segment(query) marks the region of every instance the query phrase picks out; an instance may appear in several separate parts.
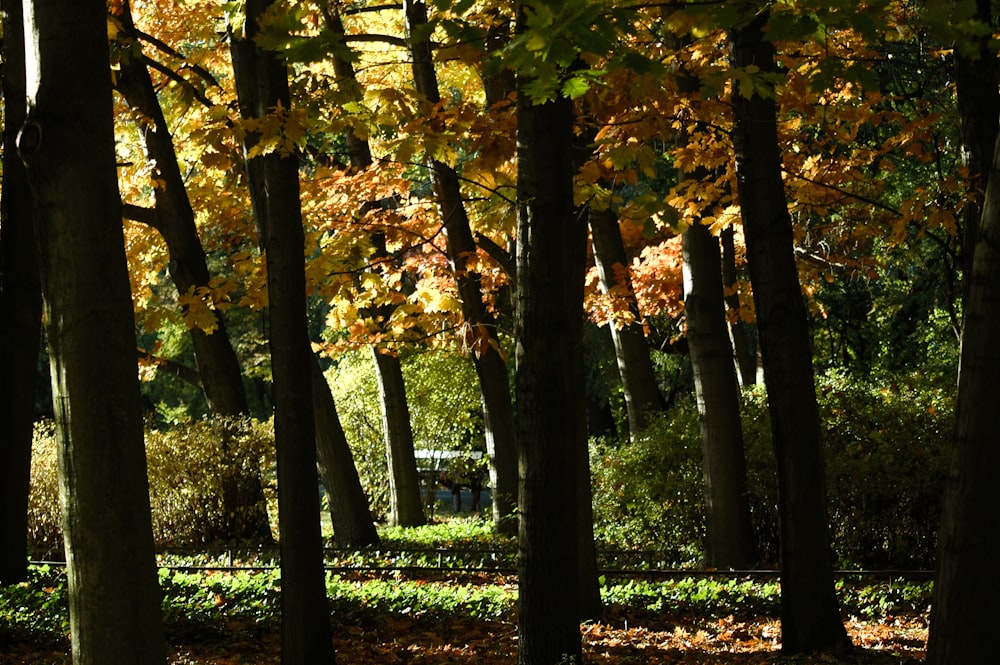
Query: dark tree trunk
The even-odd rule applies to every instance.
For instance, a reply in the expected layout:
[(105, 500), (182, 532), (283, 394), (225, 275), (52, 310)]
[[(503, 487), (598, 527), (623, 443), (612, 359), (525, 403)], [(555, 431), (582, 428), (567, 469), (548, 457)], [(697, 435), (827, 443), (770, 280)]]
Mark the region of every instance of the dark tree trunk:
[[(728, 322), (729, 334), (733, 348), (738, 375), (741, 386), (750, 386), (757, 384), (757, 372), (758, 368), (756, 346), (753, 333), (748, 324), (741, 320)], [(726, 307), (732, 312), (739, 312), (740, 302), (737, 286), (738, 281), (736, 263), (734, 228), (730, 226), (721, 231), (720, 238), (722, 253), (722, 273)]]
[[(774, 99), (754, 93), (748, 98), (738, 89), (733, 93), (735, 149), (738, 189), (747, 245), (749, 271), (754, 295), (775, 452), (778, 468), (782, 598), (781, 615), (783, 652), (844, 651), (852, 646), (839, 614), (833, 581), (819, 415), (815, 392), (807, 317), (794, 259), (792, 227), (783, 186)], [(730, 35), (734, 67), (758, 66), (764, 73), (775, 72), (773, 46), (763, 37), (768, 15), (764, 10)]]
[[(432, 159), (430, 166), (431, 179), (444, 227), (449, 261), (458, 288), (466, 330), (466, 344), (470, 349), (480, 384), (492, 489), (493, 518), (498, 534), (513, 535), (517, 530), (515, 512), (517, 476), (516, 447), (513, 410), (507, 366), (501, 351), (496, 319), (485, 307), (479, 274), (474, 266), (477, 250), (464, 204), (457, 172), (447, 164)], [(407, 0), (404, 4), (416, 91), (436, 106), (441, 100), (430, 40), (426, 38), (415, 40), (413, 34), (422, 34), (427, 24), (426, 3)]]
[(33, 193), (57, 426), (59, 472), (70, 601), (70, 627), (75, 665), (163, 664), (166, 660), (152, 533), (135, 344), (135, 328), (124, 247), (115, 159), (112, 98), (105, 3), (101, 0), (30, 1), (24, 4), (27, 70), (38, 73), (26, 86), (30, 112), (17, 140)]
[(3, 12), (3, 79), (4, 121), (2, 197), (0, 201), (0, 584), (9, 584), (26, 579), (28, 554), (26, 543), (30, 469), (33, 432), (35, 386), (37, 377), (42, 305), (30, 198), (26, 172), (16, 152), (15, 138), (26, 114), (23, 35), (21, 3), (5, 0), (1, 5)]
[(398, 356), (382, 352), (372, 346), (372, 353), (376, 365), (382, 410), (384, 434), (389, 471), (390, 523), (396, 526), (410, 527), (423, 525), (426, 520), (423, 512), (414, 449), (413, 438), (401, 365)]
[(665, 410), (666, 403), (659, 389), (649, 352), (649, 346), (644, 333), (638, 306), (627, 271), (629, 263), (625, 250), (617, 217), (612, 210), (593, 210), (588, 211), (595, 261), (599, 274), (602, 290), (616, 298), (627, 298), (634, 321), (619, 326), (613, 321), (609, 323), (625, 398), (630, 433), (633, 438), (646, 427), (650, 415)]
[[(282, 663), (286, 665), (321, 665), (334, 662), (330, 617), (325, 590), (325, 577), (317, 485), (316, 429), (313, 414), (312, 377), (313, 366), (307, 323), (304, 241), (299, 195), (298, 158), (294, 153), (269, 152), (247, 160), (251, 198), (264, 250), (268, 276), (268, 314), (275, 412), (282, 589)], [(279, 106), (290, 109), (287, 69), (274, 53), (264, 51), (254, 45), (259, 23), (273, 0), (249, 0), (246, 4), (245, 35), (232, 35), (233, 62), (241, 108), (245, 116), (261, 118)], [(247, 137), (247, 152), (257, 138)]]
[[(1000, 114), (1000, 65), (997, 61), (995, 50), (990, 43), (991, 32), (979, 39), (977, 54), (966, 54), (960, 47), (955, 50), (955, 78), (958, 104), (961, 123), (963, 164), (968, 167), (970, 180), (975, 190), (986, 191), (990, 177), (990, 167), (998, 131), (997, 119)], [(960, 261), (967, 284), (973, 268), (973, 254), (976, 249), (977, 235), (983, 208), (980, 197), (976, 197), (962, 208), (963, 232)], [(993, 16), (991, 0), (976, 0), (976, 19), (991, 27)]]
[(583, 286), (586, 252), (586, 224), (573, 205), (573, 104), (563, 97), (543, 104), (532, 104), (522, 89), (518, 99), (518, 188), (516, 370), (517, 423), (519, 456), (519, 631), (518, 662), (522, 665), (546, 665), (582, 662), (582, 650), (579, 626), (581, 601), (578, 512), (581, 449), (586, 446), (586, 416), (582, 364)]
[[(147, 159), (156, 165), (156, 174), (163, 184), (156, 188), (153, 224), (165, 241), (170, 257), (169, 272), (179, 294), (184, 295), (199, 287), (207, 287), (211, 277), (182, 175), (179, 168), (171, 134), (154, 88), (145, 60), (136, 50), (120, 61), (117, 88), (134, 114)], [(250, 413), (240, 365), (228, 335), (222, 313), (213, 309), (215, 330), (209, 333), (196, 326), (190, 330), (203, 392), (213, 413), (225, 417), (245, 416)], [(225, 540), (268, 542), (272, 539), (259, 469), (233, 464), (239, 475), (225, 478), (224, 501), (226, 523), (218, 536)], [(130, 8), (126, 2), (120, 15), (125, 38), (137, 39)], [(230, 434), (223, 431), (223, 449)]]
[[(1000, 502), (1000, 485), (996, 481), (996, 470), (1000, 464), (1000, 449), (995, 438), (1000, 425), (995, 403), (1000, 396), (996, 378), (1000, 360), (996, 340), (1000, 330), (1000, 253), (996, 250), (1000, 241), (1000, 180), (995, 176), (1000, 166), (1000, 141), (994, 140), (992, 166), (978, 227), (965, 300), (954, 443), (939, 534), (938, 561), (926, 662), (936, 665), (990, 662), (995, 657), (992, 633), (1000, 619), (996, 598), (1000, 584), (992, 575), (982, 573), (1000, 557), (1000, 528), (996, 507)], [(977, 107), (972, 98), (963, 100), (962, 67), (972, 64), (959, 62), (959, 93), (964, 129), (979, 124), (980, 139), (965, 136), (972, 144), (984, 140), (990, 129), (981, 123), (990, 123), (988, 109), (995, 104), (995, 89), (979, 98), (982, 107)], [(984, 176), (988, 172), (983, 145), (968, 151), (980, 155), (969, 160), (971, 168), (978, 159)], [(980, 17), (989, 22), (989, 3), (979, 3)], [(992, 119), (992, 136), (997, 137), (997, 114)]]
[(714, 568), (744, 568), (756, 562), (757, 558), (749, 504), (738, 387), (731, 345), (726, 325), (719, 244), (706, 226), (695, 222), (682, 236), (684, 268), (685, 312), (688, 344), (694, 376), (701, 432), (706, 518), (705, 565)]
[(312, 355), (312, 368), (313, 408), (316, 427), (316, 443), (320, 472), (328, 498), (336, 545), (343, 547), (360, 547), (378, 544), (379, 538), (371, 513), (368, 499), (361, 484), (350, 448), (340, 421), (330, 389), (317, 358)]

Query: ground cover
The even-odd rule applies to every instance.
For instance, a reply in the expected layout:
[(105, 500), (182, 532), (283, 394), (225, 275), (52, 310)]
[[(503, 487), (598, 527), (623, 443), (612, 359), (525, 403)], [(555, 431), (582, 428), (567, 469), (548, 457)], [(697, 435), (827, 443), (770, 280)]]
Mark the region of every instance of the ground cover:
[[(384, 530), (380, 548), (356, 552), (331, 552), (327, 582), (339, 665), (426, 663), (494, 665), (516, 661), (516, 577), (509, 573), (512, 542), (494, 539), (481, 521), (459, 520), (415, 530)], [(837, 582), (841, 605), (857, 652), (839, 661), (819, 656), (789, 659), (780, 657), (779, 583), (768, 576), (682, 575), (663, 576), (647, 570), (640, 574), (608, 575), (601, 582), (606, 611), (601, 621), (581, 627), (587, 662), (608, 665), (686, 663), (722, 664), (805, 663), (916, 664), (923, 659), (930, 599), (930, 582), (846, 577)], [(160, 581), (171, 664), (178, 665), (268, 665), (280, 663), (280, 574), (269, 552), (204, 551), (161, 555)], [(0, 588), (0, 665), (59, 665), (70, 663), (65, 570), (57, 565), (34, 565), (27, 583)]]

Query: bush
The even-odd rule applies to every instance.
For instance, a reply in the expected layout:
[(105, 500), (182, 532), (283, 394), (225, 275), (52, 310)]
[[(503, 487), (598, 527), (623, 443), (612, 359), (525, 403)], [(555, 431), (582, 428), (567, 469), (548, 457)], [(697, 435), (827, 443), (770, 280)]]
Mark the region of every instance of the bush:
[[(888, 568), (933, 568), (943, 488), (948, 463), (953, 405), (950, 390), (910, 376), (865, 382), (832, 373), (817, 380), (823, 431), (831, 537), (837, 563), (841, 567)], [(597, 538), (613, 547), (656, 549), (676, 564), (695, 564), (701, 559), (704, 522), (699, 430), (695, 404), (686, 402), (661, 418), (637, 442), (621, 445), (594, 441), (590, 448)], [(752, 518), (759, 552), (764, 562), (778, 562), (777, 487), (765, 392), (760, 387), (745, 391), (742, 412)]]
[[(226, 421), (219, 419), (204, 419), (162, 430), (147, 426), (145, 436), (154, 538), (158, 545), (199, 545), (215, 541), (224, 530), (223, 490), (227, 476), (245, 477), (259, 470), (265, 481), (265, 493), (272, 508), (275, 502), (274, 481), (275, 455), (271, 423), (241, 418)], [(54, 424), (48, 421), (36, 424), (34, 439), (28, 526), (29, 545), (38, 552), (54, 552), (63, 548), (57, 472), (57, 450)], [(223, 454), (224, 429), (229, 433)]]
[(591, 444), (591, 466), (596, 537), (600, 546), (619, 549), (654, 550), (674, 565), (690, 564), (699, 559), (704, 528), (701, 465), (697, 413), (693, 404), (684, 404), (654, 421), (640, 437), (630, 443), (596, 441)]

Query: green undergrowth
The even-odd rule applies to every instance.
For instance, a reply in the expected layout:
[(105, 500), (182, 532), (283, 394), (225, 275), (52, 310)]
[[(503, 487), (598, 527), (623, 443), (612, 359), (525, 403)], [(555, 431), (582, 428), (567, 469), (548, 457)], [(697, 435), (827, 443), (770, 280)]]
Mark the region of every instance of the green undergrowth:
[[(427, 579), (413, 579), (397, 575), (377, 577), (328, 573), (326, 583), (334, 627), (375, 627), (395, 617), (407, 617), (430, 624), (458, 619), (509, 622), (516, 622), (517, 588), (513, 577), (487, 574), (461, 576), (440, 574)], [(162, 608), (168, 637), (172, 643), (211, 643), (254, 638), (279, 629), (281, 576), (279, 569), (243, 571), (178, 570), (161, 567), (158, 578), (163, 592)], [(746, 620), (757, 617), (778, 618), (781, 586), (772, 579), (691, 577), (664, 580), (601, 580), (607, 622), (622, 620), (632, 623), (689, 619), (712, 619), (731, 616)], [(31, 566), (28, 582), (0, 588), (0, 641), (65, 645), (68, 633), (68, 594), (64, 569), (47, 566)], [(843, 615), (878, 621), (900, 616), (926, 616), (930, 601), (931, 582), (840, 580), (837, 584)]]

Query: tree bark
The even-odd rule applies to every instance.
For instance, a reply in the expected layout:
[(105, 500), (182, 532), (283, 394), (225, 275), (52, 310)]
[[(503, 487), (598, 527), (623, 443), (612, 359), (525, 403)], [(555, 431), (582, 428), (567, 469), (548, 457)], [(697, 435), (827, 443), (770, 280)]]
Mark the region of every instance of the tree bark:
[[(938, 565), (931, 616), (927, 660), (931, 665), (988, 662), (995, 657), (991, 636), (1000, 615), (995, 599), (1000, 589), (1000, 582), (982, 571), (1000, 556), (1000, 528), (996, 506), (1000, 500), (1000, 485), (996, 481), (996, 470), (1000, 461), (1000, 450), (995, 439), (1000, 423), (995, 404), (1000, 395), (995, 372), (1000, 370), (1000, 352), (995, 341), (1000, 329), (1000, 194), (1000, 141), (996, 141), (983, 204), (965, 302), (953, 451), (946, 486), (938, 548)], [(980, 99), (987, 107), (993, 102), (988, 95)], [(994, 137), (998, 127), (993, 116)]]
[[(506, 361), (502, 355), (496, 317), (489, 313), (483, 300), (480, 276), (474, 265), (477, 249), (464, 204), (457, 172), (447, 164), (436, 160), (430, 160), (430, 175), (444, 227), (448, 258), (458, 289), (467, 338), (480, 384), (487, 450), (490, 462), (493, 520), (497, 533), (513, 536), (517, 530), (515, 513), (517, 478), (516, 446), (513, 408)], [(415, 85), (416, 89), (430, 104), (438, 105), (441, 98), (432, 56), (432, 47), (428, 38), (415, 39), (427, 25), (427, 8), (424, 2), (406, 0), (404, 4)]]
[(578, 515), (580, 450), (586, 445), (585, 399), (582, 366), (583, 286), (586, 252), (586, 225), (574, 209), (572, 180), (574, 172), (573, 108), (570, 100), (562, 97), (543, 104), (532, 104), (522, 88), (518, 97), (518, 190), (516, 360), (517, 423), (519, 458), (519, 635), (518, 658), (519, 665), (546, 665), (582, 662), (581, 638), (579, 629), (581, 598)]
[[(974, 55), (966, 54), (960, 47), (955, 50), (955, 80), (961, 127), (963, 164), (969, 168), (969, 177), (974, 189), (986, 192), (991, 172), (991, 162), (998, 131), (997, 119), (1000, 114), (1000, 68), (989, 37), (991, 33), (978, 39), (978, 51)], [(964, 275), (971, 275), (973, 267), (973, 256), (977, 243), (977, 236), (984, 205), (979, 197), (975, 197), (963, 207), (963, 230), (960, 260)], [(993, 25), (992, 0), (976, 0), (975, 19), (987, 26)]]
[[(782, 650), (788, 653), (847, 650), (852, 646), (839, 614), (833, 579), (819, 415), (815, 392), (807, 317), (794, 258), (792, 226), (783, 186), (774, 99), (754, 92), (748, 97), (739, 89), (733, 91), (734, 139), (738, 188), (747, 245), (749, 270), (754, 296), (778, 472), (782, 598)], [(769, 13), (761, 10), (745, 25), (731, 31), (731, 58), (735, 67), (757, 66), (764, 73), (775, 72), (773, 47), (763, 36)]]
[(376, 366), (382, 411), (387, 460), (389, 468), (390, 520), (391, 525), (406, 527), (419, 526), (426, 522), (422, 506), (411, 425), (401, 365), (399, 357), (371, 347)]
[[(156, 166), (156, 177), (163, 183), (154, 190), (155, 203), (154, 224), (166, 243), (170, 257), (169, 272), (179, 294), (184, 295), (199, 287), (207, 287), (211, 277), (182, 175), (179, 168), (172, 138), (145, 61), (137, 49), (120, 62), (116, 86), (133, 112), (147, 159)], [(213, 413), (225, 417), (245, 416), (250, 413), (240, 363), (232, 346), (221, 311), (213, 310), (216, 331), (207, 332), (196, 326), (190, 330), (203, 392)], [(224, 478), (224, 503), (225, 517), (221, 539), (230, 541), (271, 542), (272, 538), (259, 469), (253, 469), (250, 473)], [(122, 38), (137, 40), (130, 6), (126, 2), (119, 17), (123, 27)], [(223, 431), (223, 450), (227, 450), (228, 431)], [(232, 465), (241, 470), (244, 465)]]
[[(756, 348), (752, 331), (747, 323), (741, 320), (728, 322), (729, 335), (731, 339), (739, 379), (742, 386), (751, 386), (757, 384), (757, 372), (758, 368)], [(731, 312), (738, 312), (740, 308), (739, 294), (736, 290), (738, 281), (736, 264), (734, 230), (730, 225), (721, 232), (720, 237), (722, 252), (722, 274), (726, 305)]]
[(614, 321), (609, 323), (615, 349), (617, 362), (625, 399), (630, 433), (633, 438), (645, 428), (651, 414), (664, 411), (666, 403), (659, 389), (649, 352), (649, 346), (644, 333), (638, 306), (627, 271), (629, 263), (625, 250), (617, 217), (612, 210), (596, 210), (590, 209), (589, 218), (595, 261), (598, 270), (602, 291), (616, 298), (623, 297), (629, 299), (629, 308), (636, 320), (620, 326)]
[(379, 544), (379, 537), (371, 513), (368, 499), (361, 484), (351, 451), (338, 415), (330, 388), (316, 357), (312, 355), (312, 368), (313, 408), (316, 425), (316, 444), (320, 473), (327, 493), (336, 545), (343, 547), (360, 547)]
[[(316, 428), (313, 412), (312, 363), (307, 317), (303, 230), (300, 205), (297, 155), (271, 152), (247, 159), (251, 198), (264, 250), (268, 276), (268, 314), (275, 412), (282, 589), (282, 664), (287, 665), (320, 665), (335, 662), (330, 617), (325, 590), (325, 577), (317, 484)], [(274, 0), (247, 0), (244, 35), (231, 35), (233, 63), (241, 109), (245, 116), (260, 118), (280, 107), (291, 108), (287, 69), (274, 53), (262, 51), (254, 42), (261, 19)], [(257, 137), (247, 136), (247, 154)]]
[(725, 316), (719, 243), (706, 226), (696, 222), (682, 234), (684, 274), (686, 333), (694, 376), (701, 434), (706, 513), (705, 565), (714, 568), (744, 568), (756, 563), (757, 558), (750, 511), (737, 379)]
[(26, 172), (16, 152), (15, 137), (26, 115), (23, 35), (21, 3), (5, 0), (0, 6), (3, 12), (3, 79), (4, 121), (2, 197), (0, 201), (0, 585), (23, 581), (27, 575), (27, 521), (34, 412), (34, 390), (38, 369), (42, 306), (30, 197)]
[(76, 665), (152, 664), (166, 661), (151, 523), (131, 296), (125, 256), (115, 158), (112, 98), (105, 3), (101, 0), (35, 0), (24, 4), (24, 31), (26, 46), (28, 117), (18, 136), (18, 147), (26, 166), (33, 196), (57, 425), (59, 472), (68, 577), (73, 660)]

